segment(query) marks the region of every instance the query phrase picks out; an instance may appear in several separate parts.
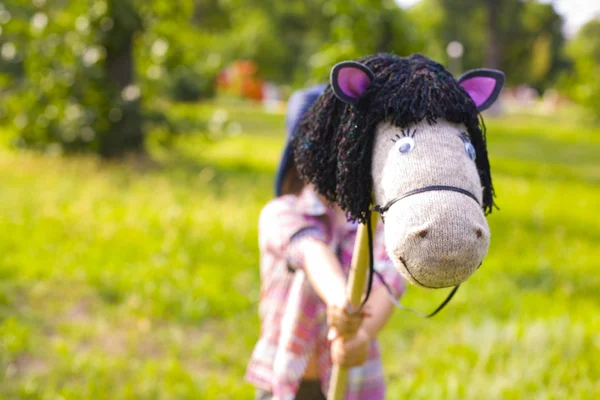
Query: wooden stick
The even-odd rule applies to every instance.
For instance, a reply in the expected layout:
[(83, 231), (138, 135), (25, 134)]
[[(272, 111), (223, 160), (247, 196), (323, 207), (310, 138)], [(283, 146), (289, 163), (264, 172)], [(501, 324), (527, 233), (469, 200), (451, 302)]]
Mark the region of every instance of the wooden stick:
[[(360, 306), (365, 288), (369, 263), (369, 252), (367, 226), (366, 224), (360, 224), (357, 229), (356, 237), (349, 276), (347, 291), (351, 306), (356, 309)], [(334, 365), (331, 377), (327, 398), (329, 400), (343, 400), (346, 389), (348, 374), (348, 370), (338, 365)], [(373, 239), (378, 220), (378, 213), (371, 213), (371, 225), (373, 232)]]

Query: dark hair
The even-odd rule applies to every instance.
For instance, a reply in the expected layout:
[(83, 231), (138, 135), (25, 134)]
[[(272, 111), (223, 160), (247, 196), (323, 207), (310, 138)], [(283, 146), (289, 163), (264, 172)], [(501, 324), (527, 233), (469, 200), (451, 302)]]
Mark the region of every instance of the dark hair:
[(286, 167), (281, 184), (281, 195), (288, 195), (290, 194), (299, 195), (306, 184), (303, 181), (300, 177), (298, 173), (295, 161), (291, 159)]
[(473, 100), (442, 65), (418, 54), (404, 58), (381, 52), (358, 60), (374, 71), (375, 77), (370, 86), (355, 105), (351, 106), (336, 98), (330, 85), (303, 117), (293, 139), (292, 145), (300, 178), (314, 184), (317, 190), (330, 201), (338, 203), (350, 219), (365, 222), (369, 209), (372, 193), (371, 165), (373, 144), (377, 126), (383, 121), (387, 121), (400, 128), (426, 120), (431, 125), (441, 118), (453, 123), (461, 123), (465, 125), (477, 155), (476, 164), (483, 189), (483, 208), (487, 214), (492, 211), (494, 195), (486, 146), (485, 127)]

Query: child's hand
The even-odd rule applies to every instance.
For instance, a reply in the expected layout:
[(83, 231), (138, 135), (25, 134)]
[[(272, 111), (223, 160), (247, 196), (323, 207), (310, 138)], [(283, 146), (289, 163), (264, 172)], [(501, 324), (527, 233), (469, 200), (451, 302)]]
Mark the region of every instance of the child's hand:
[(363, 318), (368, 314), (364, 311), (353, 313), (349, 312), (349, 309), (347, 305), (341, 306), (334, 304), (327, 306), (327, 322), (330, 329), (328, 336), (329, 339), (332, 340), (340, 336), (347, 339), (354, 336), (363, 322)]
[(344, 339), (343, 337), (339, 337), (333, 340), (331, 344), (331, 355), (333, 363), (344, 367), (349, 368), (361, 365), (367, 360), (369, 348), (370, 338), (367, 332), (363, 329), (359, 329), (356, 333), (356, 336), (351, 339)]

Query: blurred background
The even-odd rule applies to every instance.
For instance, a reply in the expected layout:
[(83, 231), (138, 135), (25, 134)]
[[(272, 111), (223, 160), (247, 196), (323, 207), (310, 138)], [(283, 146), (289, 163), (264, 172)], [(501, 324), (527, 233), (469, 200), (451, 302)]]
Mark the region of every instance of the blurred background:
[[(390, 399), (592, 399), (600, 397), (600, 13), (599, 1), (445, 0), (4, 0), (0, 4), (0, 398), (13, 399), (253, 399), (253, 388), (243, 381), (244, 370), (259, 331), (257, 309), (259, 295), (257, 221), (260, 208), (272, 197), (274, 173), (284, 136), (285, 101), (294, 89), (326, 81), (334, 63), (381, 51), (407, 55), (418, 51), (446, 65), (455, 74), (480, 66), (505, 70), (507, 82), (498, 106), (484, 114), (499, 209), (489, 217), (493, 240), (488, 258), (441, 315), (426, 321), (398, 310), (381, 336)], [(404, 303), (423, 310), (434, 309), (447, 293), (410, 287)]]

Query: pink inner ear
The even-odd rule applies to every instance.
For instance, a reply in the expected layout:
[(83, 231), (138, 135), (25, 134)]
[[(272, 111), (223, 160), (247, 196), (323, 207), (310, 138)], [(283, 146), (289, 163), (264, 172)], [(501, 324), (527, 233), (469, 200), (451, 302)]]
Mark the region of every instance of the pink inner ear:
[(467, 79), (461, 82), (460, 84), (467, 92), (473, 100), (478, 108), (480, 106), (492, 95), (493, 91), (497, 81), (493, 78), (487, 77), (472, 77), (474, 78)]
[(372, 81), (365, 72), (357, 68), (349, 67), (339, 69), (338, 78), (338, 84), (343, 93), (352, 98), (358, 98), (366, 91)]

